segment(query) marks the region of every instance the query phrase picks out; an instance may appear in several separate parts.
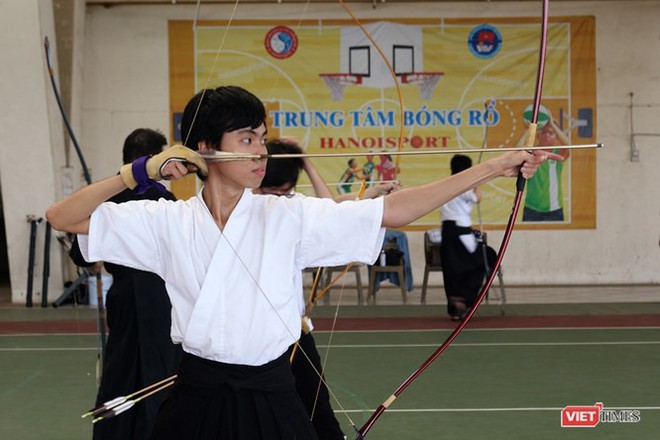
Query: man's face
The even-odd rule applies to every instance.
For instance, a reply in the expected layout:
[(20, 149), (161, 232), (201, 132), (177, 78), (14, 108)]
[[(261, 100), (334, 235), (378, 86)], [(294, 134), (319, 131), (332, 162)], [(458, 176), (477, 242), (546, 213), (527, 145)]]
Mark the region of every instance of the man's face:
[(538, 138), (539, 136), (539, 145), (544, 146), (550, 146), (554, 145), (557, 138), (556, 134), (548, 123), (539, 133)]
[[(233, 182), (238, 186), (244, 188), (258, 188), (265, 174), (267, 159), (263, 158), (258, 159), (230, 161), (226, 162), (217, 162), (214, 165), (228, 183)], [(220, 146), (220, 151), (263, 155), (267, 154), (266, 143), (267, 130), (264, 124), (254, 129), (250, 127), (243, 128), (224, 133)]]

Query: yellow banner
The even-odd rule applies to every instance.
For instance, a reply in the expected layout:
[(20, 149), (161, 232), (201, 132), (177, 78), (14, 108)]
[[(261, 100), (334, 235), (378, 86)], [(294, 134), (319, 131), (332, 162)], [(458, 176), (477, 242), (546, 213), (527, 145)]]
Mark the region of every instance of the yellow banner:
[[(470, 151), (484, 147), (494, 149), (519, 145), (529, 119), (528, 106), (532, 103), (538, 62), (540, 26), (537, 19), (479, 19), (376, 21), (364, 25), (394, 69), (405, 108), (402, 115), (396, 84), (378, 49), (353, 22), (336, 20), (287, 23), (263, 21), (233, 22), (228, 30), (224, 22), (199, 22), (195, 33), (190, 21), (172, 21), (169, 25), (172, 140), (178, 140), (177, 121), (188, 99), (200, 88), (231, 84), (243, 86), (264, 100), (269, 114), (269, 138), (295, 136), (308, 153), (371, 153), (367, 156), (314, 159), (314, 163), (330, 187), (339, 191), (357, 191), (362, 177), (374, 182), (397, 179), (405, 186), (415, 186), (449, 174), (450, 155), (390, 156), (400, 145), (403, 151), (438, 151), (461, 148), (476, 163), (493, 156)], [(542, 106), (536, 145), (549, 146), (596, 143), (595, 17), (559, 17), (550, 21)], [(556, 150), (568, 158), (562, 163), (552, 162), (527, 184), (522, 227), (579, 229), (596, 227), (595, 150)], [(498, 179), (482, 187), (481, 222), (492, 230), (502, 227), (507, 221), (515, 189), (513, 179)], [(440, 214), (435, 211), (415, 223), (412, 228), (427, 229), (439, 226)], [(175, 192), (184, 198), (194, 191), (194, 182), (175, 185)], [(298, 189), (307, 193), (304, 179)]]

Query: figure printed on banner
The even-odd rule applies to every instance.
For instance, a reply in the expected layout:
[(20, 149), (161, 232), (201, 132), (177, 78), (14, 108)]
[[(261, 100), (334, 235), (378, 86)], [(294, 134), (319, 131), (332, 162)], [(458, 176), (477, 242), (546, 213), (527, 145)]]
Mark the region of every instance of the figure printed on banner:
[(356, 182), (356, 179), (360, 178), (360, 174), (361, 170), (359, 169), (357, 160), (354, 158), (350, 158), (347, 163), (347, 167), (340, 179), (340, 183), (338, 187), (338, 194), (347, 194), (351, 192), (352, 183)]
[(376, 167), (379, 181), (392, 181), (396, 180), (400, 170), (399, 166), (392, 160), (392, 156), (388, 154), (379, 155), (380, 159), (380, 163)]
[[(536, 174), (527, 181), (527, 187), (525, 196), (522, 221), (527, 222), (565, 222), (564, 209), (564, 201), (562, 183), (562, 172), (565, 162), (553, 160), (548, 160), (540, 166)], [(561, 145), (569, 145), (570, 142), (567, 135), (563, 132), (554, 119), (549, 109), (541, 104), (539, 111), (535, 144), (536, 146), (551, 147)], [(552, 152), (561, 156), (565, 161), (570, 155), (570, 149), (553, 148)], [(531, 104), (524, 110), (523, 118), (527, 125), (531, 119), (532, 113)], [(516, 145), (521, 146), (525, 144), (526, 132)]]

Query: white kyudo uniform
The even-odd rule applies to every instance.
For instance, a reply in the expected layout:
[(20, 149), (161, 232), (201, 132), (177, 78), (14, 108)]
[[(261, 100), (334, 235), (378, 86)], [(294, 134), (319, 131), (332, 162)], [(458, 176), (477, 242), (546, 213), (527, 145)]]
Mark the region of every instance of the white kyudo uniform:
[(300, 311), (303, 307), (301, 270), (306, 267), (343, 265), (353, 261), (372, 264), (379, 255), (385, 231), (381, 227), (383, 208), (382, 198), (340, 204), (328, 199), (257, 196), (246, 190), (221, 233), (200, 194), (186, 201), (137, 201), (120, 204), (104, 203), (92, 213), (88, 235), (79, 235), (79, 244), (86, 261), (106, 261), (156, 273), (164, 279), (172, 305), (172, 322), (171, 337), (188, 353), (218, 362), (258, 366), (278, 358), (299, 337), (301, 329)]
[[(458, 227), (472, 227), (471, 216), (473, 205), (479, 202), (474, 190), (471, 189), (458, 196), (441, 206), (442, 221), (454, 221)], [(469, 253), (473, 253), (477, 247), (477, 241), (473, 234), (460, 235), (459, 238)]]

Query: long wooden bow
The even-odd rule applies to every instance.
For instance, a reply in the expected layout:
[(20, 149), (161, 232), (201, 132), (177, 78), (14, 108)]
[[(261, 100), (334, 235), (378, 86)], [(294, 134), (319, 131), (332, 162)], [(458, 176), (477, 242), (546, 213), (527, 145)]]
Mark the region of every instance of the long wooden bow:
[[(510, 240), (521, 201), (525, 184), (525, 180), (520, 173), (516, 182), (516, 194), (512, 210), (502, 241), (495, 264), (475, 303), (463, 320), (452, 332), (438, 349), (391, 394), (374, 412), (364, 425), (359, 429), (356, 439), (364, 439), (379, 418), (395, 399), (441, 355), (468, 323), (485, 297), (499, 269)], [(541, 27), (541, 38), (533, 108), (533, 115), (528, 130), (526, 141), (526, 146), (531, 147), (535, 139), (535, 134), (542, 93), (547, 41), (548, 11), (549, 0), (543, 0)]]

